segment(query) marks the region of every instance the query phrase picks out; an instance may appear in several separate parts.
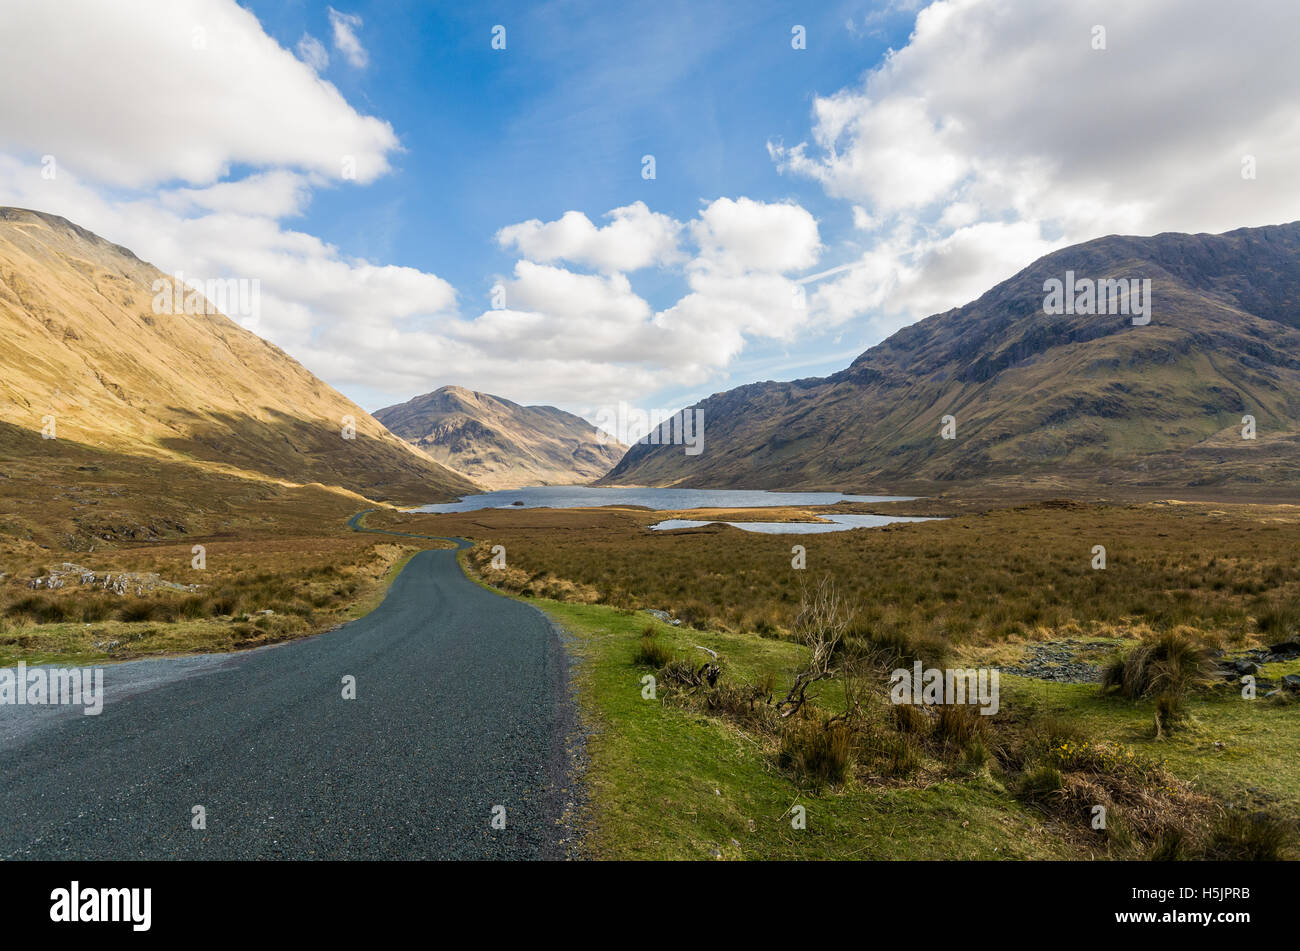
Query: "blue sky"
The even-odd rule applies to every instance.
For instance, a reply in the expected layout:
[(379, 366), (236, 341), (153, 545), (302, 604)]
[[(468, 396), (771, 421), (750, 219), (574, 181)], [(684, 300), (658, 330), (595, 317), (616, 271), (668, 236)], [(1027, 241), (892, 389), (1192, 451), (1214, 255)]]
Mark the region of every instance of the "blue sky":
[[(697, 2), (489, 4), (467, 12), (457, 4), (418, 2), (355, 3), (341, 7), (364, 21), (357, 33), (371, 57), (367, 69), (354, 69), (336, 52), (323, 73), (359, 110), (391, 121), (405, 151), (393, 160), (394, 172), (368, 185), (319, 191), (299, 225), (353, 255), (437, 273), (484, 307), (497, 275), (509, 273), (514, 260), (493, 238), (502, 225), (535, 218), (548, 222), (575, 208), (592, 218), (637, 200), (680, 220), (691, 219), (704, 201), (726, 195), (799, 202), (819, 219), (823, 242), (831, 247), (853, 227), (850, 207), (827, 198), (815, 182), (779, 173), (767, 151), (768, 140), (800, 141), (808, 136), (813, 98), (855, 82), (893, 46), (905, 43), (915, 14), (865, 3)], [(761, 378), (815, 375), (838, 370), (875, 340), (850, 333), (837, 343), (825, 338), (757, 347), (700, 391), (710, 391)], [(291, 49), (305, 32), (330, 42), (329, 3), (247, 3), (274, 39)], [(655, 307), (667, 307), (685, 291), (680, 271), (639, 274), (634, 288)], [(491, 49), (491, 30), (506, 26), (506, 51)], [(641, 178), (643, 155), (656, 157), (656, 179)], [(667, 403), (692, 397), (688, 387), (657, 394)], [(806, 49), (791, 47), (795, 24), (806, 28)], [(451, 371), (434, 381), (460, 383)]]
[[(1300, 83), (1289, 44), (1300, 31), (1300, 4), (1206, 0), (847, 0), (817, 5), (773, 2), (608, 3), (274, 2), (263, 0), (8, 1), (0, 5), (0, 202), (59, 214), (190, 280), (242, 278), (260, 286), (256, 306), (229, 315), (371, 410), (451, 383), (595, 417), (618, 403), (668, 411), (739, 383), (829, 374), (904, 325), (967, 302), (1052, 250), (1110, 233), (1214, 232), (1300, 219), (1300, 125), (1294, 118)], [(644, 154), (655, 156), (655, 180), (641, 177)], [(492, 49), (494, 26), (505, 26), (506, 49)], [(804, 27), (806, 49), (792, 48), (794, 26)]]

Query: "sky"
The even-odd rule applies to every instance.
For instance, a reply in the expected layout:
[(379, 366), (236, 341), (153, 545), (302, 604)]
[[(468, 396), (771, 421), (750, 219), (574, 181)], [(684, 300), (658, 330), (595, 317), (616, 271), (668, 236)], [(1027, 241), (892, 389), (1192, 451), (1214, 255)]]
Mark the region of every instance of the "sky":
[(914, 320), (964, 304), (1051, 250), (1109, 233), (1218, 232), (1300, 219), (1300, 77), (1289, 48), (1300, 29), (1300, 4), (1262, 0), (880, 0), (876, 2), (597, 2), (485, 3), (220, 0), (2, 0), (0, 13), (0, 202), (59, 214), (190, 280), (233, 278), (259, 282), (258, 307), (232, 316), (371, 411), (450, 383), (595, 417), (616, 403), (669, 410), (746, 382), (825, 375)]

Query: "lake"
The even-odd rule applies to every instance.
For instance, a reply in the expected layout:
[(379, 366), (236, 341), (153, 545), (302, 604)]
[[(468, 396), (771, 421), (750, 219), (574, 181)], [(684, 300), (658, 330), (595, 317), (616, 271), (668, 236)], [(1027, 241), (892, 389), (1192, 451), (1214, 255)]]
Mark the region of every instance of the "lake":
[[(773, 534), (813, 534), (842, 531), (864, 527), (878, 527), (899, 522), (920, 522), (937, 519), (930, 517), (888, 516), (868, 514), (828, 514), (817, 516), (824, 521), (817, 522), (723, 522), (744, 531)], [(668, 530), (709, 525), (715, 522), (679, 519), (668, 519), (648, 527), (654, 530)]]
[[(643, 506), (657, 511), (705, 508), (751, 508), (820, 505), (830, 505), (841, 501), (874, 502), (911, 501), (915, 497), (848, 495), (835, 492), (783, 492), (760, 490), (717, 490), (637, 487), (615, 488), (576, 486), (547, 486), (495, 491), (466, 497), (456, 502), (425, 505), (411, 511), (434, 513), (466, 512), (480, 509), (512, 507), (515, 502), (523, 502), (521, 507), (578, 508), (619, 505)], [(885, 518), (881, 516), (864, 516), (870, 518)], [(843, 530), (832, 528), (819, 530)]]

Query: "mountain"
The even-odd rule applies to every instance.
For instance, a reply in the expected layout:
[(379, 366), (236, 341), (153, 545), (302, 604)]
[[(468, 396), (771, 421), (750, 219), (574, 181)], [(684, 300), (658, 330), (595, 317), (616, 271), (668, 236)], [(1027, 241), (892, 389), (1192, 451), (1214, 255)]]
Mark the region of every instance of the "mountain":
[[(30, 439), (52, 425), (42, 456), (65, 446), (87, 447), (115, 456), (139, 456), (262, 481), (335, 486), (375, 499), (425, 502), (475, 491), (476, 486), (388, 432), (378, 421), (309, 372), (281, 350), (217, 312), (183, 313), (186, 294), (176, 294), (177, 307), (156, 306), (155, 291), (172, 286), (170, 278), (132, 253), (60, 217), (29, 210), (0, 207), (0, 413), (0, 455), (31, 456)], [(355, 438), (344, 438), (347, 417), (354, 421)], [(200, 311), (213, 310), (205, 299), (190, 297)]]
[[(1300, 488), (1300, 233), (1299, 222), (1214, 235), (1165, 233), (1151, 237), (1108, 236), (1048, 254), (968, 305), (920, 320), (860, 355), (848, 368), (829, 377), (752, 384), (711, 396), (695, 406), (704, 413), (704, 449), (692, 457), (680, 446), (636, 444), (601, 483), (766, 488), (887, 489), (925, 493), (956, 483), (1019, 485), (1243, 486)], [(1045, 314), (1046, 281), (1068, 281), (1072, 271), (1075, 285), (1105, 279), (1150, 280), (1150, 322), (1139, 326), (1129, 314)], [(1255, 418), (1256, 439), (1241, 438), (1246, 414)], [(940, 438), (945, 415), (955, 421), (955, 439)]]
[(582, 418), (550, 406), (523, 406), (502, 398), (454, 386), (446, 386), (407, 402), (379, 410), (374, 414), (388, 429), (426, 451), (431, 457), (488, 487), (498, 489), (537, 485), (584, 484), (599, 478), (618, 462), (626, 448), (608, 437)]

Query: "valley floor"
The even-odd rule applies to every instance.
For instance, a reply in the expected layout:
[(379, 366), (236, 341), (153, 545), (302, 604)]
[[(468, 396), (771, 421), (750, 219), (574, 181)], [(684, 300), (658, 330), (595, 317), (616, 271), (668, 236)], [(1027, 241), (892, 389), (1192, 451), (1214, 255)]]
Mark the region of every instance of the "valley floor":
[[(1300, 659), (1267, 660), (1267, 646), (1300, 641), (1300, 505), (1260, 503), (1024, 501), (964, 497), (826, 510), (948, 516), (946, 520), (812, 536), (759, 536), (718, 524), (667, 533), (646, 530), (661, 518), (807, 520), (817, 509), (685, 512), (515, 509), (432, 515), (380, 508), (365, 517), (367, 528), (473, 540), (460, 559), (469, 575), (538, 606), (567, 630), (588, 741), (584, 854), (600, 858), (881, 858), (1296, 857), (1300, 705), (1282, 678), (1300, 672)], [(49, 661), (85, 663), (170, 653), (237, 649), (313, 633), (368, 611), (412, 553), (437, 541), (351, 532), (332, 510), (318, 535), (242, 530), (235, 537), (183, 538), (62, 555), (31, 543), (11, 545), (0, 588), (0, 664)], [(1097, 682), (1110, 658), (1167, 635), (1228, 663), (1258, 661), (1259, 698), (1247, 702), (1235, 681), (1220, 676), (1188, 693), (1180, 712), (1157, 736), (1157, 697), (1116, 697)], [(987, 721), (940, 709), (905, 715), (885, 697), (888, 672), (913, 661), (1001, 671), (1002, 710)], [(826, 677), (813, 682), (796, 717), (780, 717), (778, 704), (810, 657), (798, 623), (802, 599), (827, 578), (853, 613)], [(124, 596), (89, 585), (32, 589), (66, 559), (100, 576), (157, 577), (196, 591), (157, 586)], [(199, 543), (207, 548), (207, 574), (185, 567)], [(1107, 807), (1107, 828), (1093, 827), (1098, 805)], [(655, 699), (643, 697), (647, 677), (655, 677)], [(717, 663), (714, 682), (700, 672)]]

